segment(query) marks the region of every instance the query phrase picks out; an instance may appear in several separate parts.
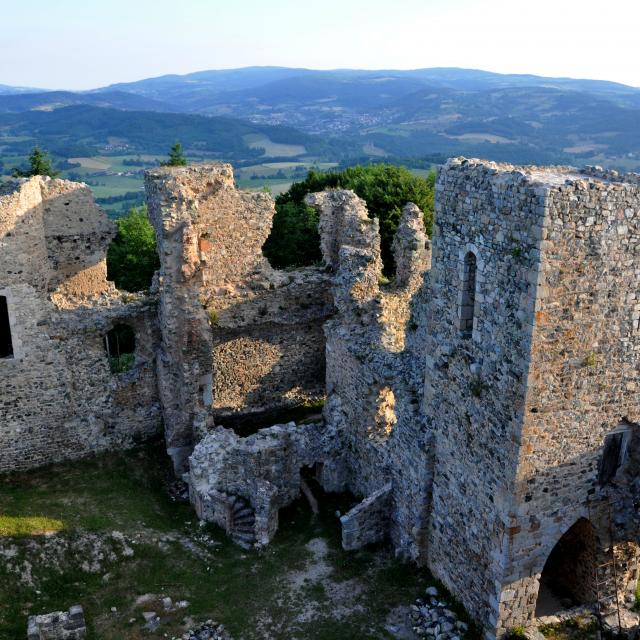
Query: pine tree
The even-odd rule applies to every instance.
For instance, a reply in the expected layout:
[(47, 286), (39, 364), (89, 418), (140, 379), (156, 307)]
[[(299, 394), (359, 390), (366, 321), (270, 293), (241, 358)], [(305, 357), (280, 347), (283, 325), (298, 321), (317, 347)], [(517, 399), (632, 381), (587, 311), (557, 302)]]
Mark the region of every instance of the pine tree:
[(59, 172), (54, 170), (47, 152), (35, 146), (29, 156), (29, 169), (23, 170), (16, 168), (13, 169), (12, 174), (15, 177), (29, 177), (39, 175), (53, 177), (59, 175)]
[(169, 154), (169, 160), (160, 164), (163, 166), (187, 166), (187, 161), (183, 153), (182, 146), (180, 142), (176, 142), (171, 148)]

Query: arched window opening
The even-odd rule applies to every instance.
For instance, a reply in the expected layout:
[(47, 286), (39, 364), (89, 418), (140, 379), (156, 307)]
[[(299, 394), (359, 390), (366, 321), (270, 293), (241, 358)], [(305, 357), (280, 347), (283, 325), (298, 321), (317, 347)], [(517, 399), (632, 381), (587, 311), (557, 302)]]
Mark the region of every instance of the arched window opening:
[(628, 445), (630, 437), (630, 430), (629, 425), (623, 422), (616, 429), (606, 436), (603, 449), (603, 453), (599, 463), (598, 476), (599, 485), (602, 487), (613, 482), (619, 470), (623, 465), (627, 457)]
[(594, 603), (595, 597), (596, 537), (593, 525), (586, 518), (581, 518), (561, 537), (551, 552), (542, 571), (536, 608), (536, 617), (551, 615), (574, 606)]
[(460, 308), (460, 331), (463, 338), (468, 339), (472, 337), (475, 309), (476, 285), (477, 263), (477, 259), (474, 253), (470, 251), (466, 255), (464, 259)]
[(0, 296), (0, 359), (8, 358), (12, 358), (14, 354), (8, 310), (7, 299), (5, 296)]
[(104, 341), (110, 367), (112, 373), (123, 373), (130, 370), (133, 366), (135, 361), (135, 333), (131, 326), (124, 324), (116, 324), (112, 329), (107, 332)]

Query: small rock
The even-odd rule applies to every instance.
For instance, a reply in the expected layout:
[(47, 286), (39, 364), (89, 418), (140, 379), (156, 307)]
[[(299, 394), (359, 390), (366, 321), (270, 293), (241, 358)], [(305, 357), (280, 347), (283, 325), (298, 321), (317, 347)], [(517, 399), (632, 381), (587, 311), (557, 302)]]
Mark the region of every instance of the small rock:
[(169, 611), (172, 609), (173, 605), (172, 599), (170, 597), (166, 597), (162, 599), (162, 605), (165, 611)]
[(426, 594), (433, 597), (437, 597), (438, 595), (438, 590), (436, 587), (432, 586), (428, 587), (425, 591)]
[(152, 611), (146, 611), (148, 612), (143, 612), (142, 615), (145, 621), (147, 622), (155, 618), (156, 616), (156, 612)]
[(148, 630), (150, 631), (154, 631), (158, 629), (160, 625), (160, 618), (156, 616), (145, 624), (143, 628)]

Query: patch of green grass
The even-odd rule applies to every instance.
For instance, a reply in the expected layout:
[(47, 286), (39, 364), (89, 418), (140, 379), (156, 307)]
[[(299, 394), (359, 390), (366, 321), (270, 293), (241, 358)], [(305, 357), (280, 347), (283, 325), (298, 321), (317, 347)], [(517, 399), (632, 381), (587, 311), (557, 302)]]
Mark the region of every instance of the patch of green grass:
[(539, 631), (547, 638), (551, 640), (591, 640), (595, 635), (598, 625), (597, 621), (594, 616), (585, 615), (554, 624), (547, 624), (539, 626)]
[(174, 505), (162, 488), (172, 474), (161, 444), (151, 447), (42, 469), (28, 474), (18, 474), (0, 479), (0, 503), (5, 517), (49, 518), (62, 521), (67, 529), (135, 531), (147, 527), (163, 531), (170, 531), (181, 525), (185, 519), (194, 518), (188, 505)]
[(60, 520), (41, 516), (8, 516), (0, 514), (0, 536), (9, 536), (13, 537), (41, 535), (61, 532), (65, 527), (64, 522)]

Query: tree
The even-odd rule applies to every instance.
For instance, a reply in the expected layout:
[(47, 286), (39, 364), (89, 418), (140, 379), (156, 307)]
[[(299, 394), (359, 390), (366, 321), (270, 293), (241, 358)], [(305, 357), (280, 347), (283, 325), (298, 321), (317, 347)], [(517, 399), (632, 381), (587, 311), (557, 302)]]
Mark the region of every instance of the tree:
[(320, 262), (322, 258), (318, 228), (318, 215), (315, 209), (307, 206), (303, 203), (291, 202), (276, 205), (276, 211), (273, 222), (273, 230), (263, 247), (263, 251), (272, 266), (279, 269), (304, 266)]
[(11, 174), (15, 177), (29, 177), (39, 175), (54, 177), (60, 174), (59, 172), (54, 170), (51, 164), (48, 153), (37, 146), (35, 146), (29, 156), (29, 169), (25, 170), (21, 170), (20, 168), (14, 168)]
[(151, 283), (154, 272), (159, 268), (159, 260), (156, 248), (155, 233), (148, 219), (146, 206), (131, 208), (127, 214), (116, 221), (118, 232), (107, 253), (107, 278), (113, 280), (118, 288), (133, 292), (148, 289)]
[(183, 153), (182, 145), (180, 142), (176, 142), (171, 148), (169, 154), (169, 160), (160, 164), (163, 166), (187, 166), (187, 161)]
[(399, 221), (402, 209), (407, 202), (413, 202), (423, 211), (425, 227), (430, 236), (433, 219), (435, 173), (431, 172), (426, 178), (415, 175), (406, 168), (387, 164), (373, 164), (365, 166), (355, 166), (339, 171), (322, 172), (311, 170), (304, 181), (292, 184), (289, 190), (276, 198), (276, 213), (271, 234), (264, 246), (264, 253), (274, 267), (301, 266), (318, 262), (320, 253), (317, 226), (317, 216), (312, 218), (303, 200), (307, 194), (330, 188), (351, 189), (367, 203), (369, 215), (380, 219), (381, 251), (385, 276), (394, 276), (395, 266), (391, 246)]

